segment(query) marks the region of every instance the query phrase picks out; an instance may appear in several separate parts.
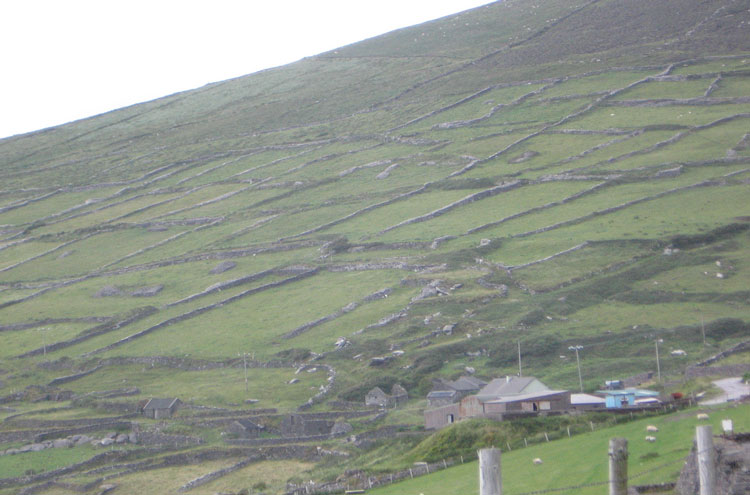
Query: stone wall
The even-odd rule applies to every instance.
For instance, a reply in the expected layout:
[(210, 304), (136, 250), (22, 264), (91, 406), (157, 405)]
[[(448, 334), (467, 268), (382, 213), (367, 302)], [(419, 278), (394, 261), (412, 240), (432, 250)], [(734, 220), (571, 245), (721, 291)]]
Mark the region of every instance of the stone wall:
[(685, 377), (689, 379), (692, 378), (710, 376), (721, 376), (726, 377), (741, 376), (745, 373), (750, 372), (750, 364), (731, 364), (733, 365), (713, 366), (694, 366), (688, 367), (685, 371)]

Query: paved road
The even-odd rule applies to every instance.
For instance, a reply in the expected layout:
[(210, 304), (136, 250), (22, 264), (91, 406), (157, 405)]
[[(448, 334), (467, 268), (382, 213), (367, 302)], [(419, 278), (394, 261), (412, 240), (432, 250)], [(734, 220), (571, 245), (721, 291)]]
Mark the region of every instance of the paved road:
[(715, 398), (701, 402), (701, 404), (706, 405), (718, 404), (734, 400), (736, 400), (745, 395), (750, 395), (750, 385), (745, 384), (742, 382), (740, 377), (733, 377), (719, 380), (713, 381), (715, 385), (723, 390), (722, 394)]

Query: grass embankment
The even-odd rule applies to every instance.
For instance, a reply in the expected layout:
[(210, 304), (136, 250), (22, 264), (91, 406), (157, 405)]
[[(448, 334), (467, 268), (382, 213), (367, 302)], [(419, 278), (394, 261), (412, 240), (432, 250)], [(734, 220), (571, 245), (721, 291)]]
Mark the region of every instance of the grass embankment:
[[(635, 421), (622, 425), (510, 451), (503, 449), (501, 466), (504, 492), (512, 495), (540, 490), (557, 489), (595, 483), (606, 483), (608, 474), (608, 442), (611, 437), (622, 437), (628, 439), (628, 473), (631, 485), (659, 483), (675, 481), (685, 456), (689, 454), (697, 425), (711, 424), (716, 435), (721, 431), (721, 419), (731, 418), (734, 422), (735, 431), (748, 431), (750, 427), (750, 405), (708, 411), (711, 419), (707, 422), (697, 420), (695, 408), (668, 415)], [(404, 495), (424, 493), (434, 495), (450, 495), (458, 493), (478, 493), (478, 463), (473, 461), (428, 475), (372, 490), (379, 495), (399, 494)], [(583, 495), (600, 493), (607, 488), (599, 485), (572, 489), (567, 491)], [(656, 443), (645, 442), (647, 424), (659, 427)], [(536, 458), (541, 458), (544, 464), (536, 465), (531, 462)]]

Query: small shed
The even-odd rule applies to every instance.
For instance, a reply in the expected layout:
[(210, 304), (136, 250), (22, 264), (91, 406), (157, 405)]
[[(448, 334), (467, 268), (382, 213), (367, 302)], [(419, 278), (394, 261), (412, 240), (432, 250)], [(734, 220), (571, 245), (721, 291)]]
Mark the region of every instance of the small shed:
[(659, 394), (658, 392), (641, 389), (627, 388), (620, 390), (610, 390), (598, 391), (598, 393), (605, 394), (606, 406), (609, 409), (614, 409), (630, 407), (640, 405), (644, 405), (642, 399), (651, 398), (658, 398)]
[(573, 393), (571, 396), (571, 409), (576, 410), (586, 410), (605, 409), (606, 401), (604, 398), (589, 394), (581, 393)]
[(399, 384), (394, 384), (391, 390), (391, 404), (395, 407), (402, 405), (407, 403), (409, 398), (407, 390)]
[(388, 407), (390, 404), (390, 397), (379, 387), (375, 387), (366, 394), (365, 399), (365, 405), (370, 406)]
[(427, 398), (430, 407), (437, 407), (447, 405), (456, 402), (456, 398), (458, 393), (454, 390), (434, 390), (428, 393)]
[(258, 438), (265, 429), (265, 426), (259, 425), (248, 419), (239, 419), (232, 422), (227, 428), (227, 432), (236, 435), (241, 438)]
[(144, 406), (142, 410), (142, 414), (147, 417), (154, 419), (159, 419), (172, 417), (182, 402), (176, 398), (151, 398)]

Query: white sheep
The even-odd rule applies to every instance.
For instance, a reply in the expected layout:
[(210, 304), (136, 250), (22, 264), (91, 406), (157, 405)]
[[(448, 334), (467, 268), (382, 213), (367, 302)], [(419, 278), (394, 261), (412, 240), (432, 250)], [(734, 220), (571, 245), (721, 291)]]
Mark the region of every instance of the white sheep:
[(709, 418), (708, 414), (704, 413), (700, 413), (696, 415), (696, 418), (699, 420), (708, 420)]
[(649, 442), (654, 442), (656, 441), (656, 437), (652, 436), (647, 436), (646, 435), (645, 440)]
[(536, 465), (540, 465), (544, 462), (539, 458), (536, 458), (531, 462)]
[(657, 432), (659, 431), (658, 427), (657, 427), (653, 425), (649, 425), (646, 427), (646, 431), (649, 432)]

